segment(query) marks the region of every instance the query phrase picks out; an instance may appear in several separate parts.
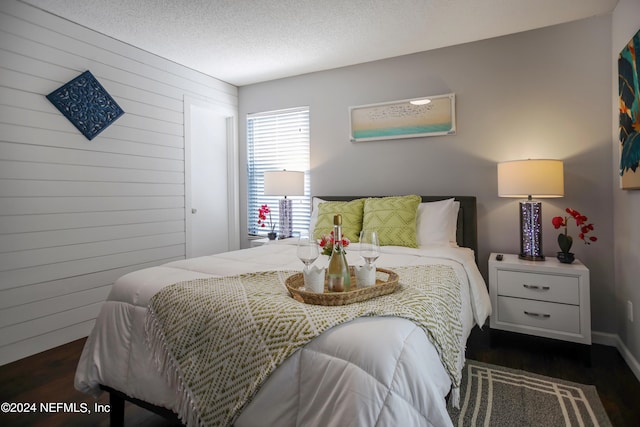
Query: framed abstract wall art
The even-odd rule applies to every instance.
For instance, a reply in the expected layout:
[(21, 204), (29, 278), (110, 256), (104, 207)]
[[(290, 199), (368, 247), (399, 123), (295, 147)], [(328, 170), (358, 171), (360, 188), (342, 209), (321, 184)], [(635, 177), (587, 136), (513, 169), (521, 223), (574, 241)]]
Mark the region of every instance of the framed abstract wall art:
[(456, 133), (455, 114), (455, 94), (443, 94), (445, 95), (430, 96), (383, 103), (358, 106), (349, 108), (350, 122), (350, 140), (354, 142), (445, 135), (452, 135)]
[(640, 189), (640, 83), (639, 79), (640, 63), (640, 29), (619, 54), (618, 61), (619, 101), (619, 125), (620, 153), (620, 181), (622, 189)]
[(87, 139), (91, 140), (121, 116), (124, 112), (120, 107), (93, 75), (90, 71), (86, 71), (80, 75), (52, 92), (46, 97)]

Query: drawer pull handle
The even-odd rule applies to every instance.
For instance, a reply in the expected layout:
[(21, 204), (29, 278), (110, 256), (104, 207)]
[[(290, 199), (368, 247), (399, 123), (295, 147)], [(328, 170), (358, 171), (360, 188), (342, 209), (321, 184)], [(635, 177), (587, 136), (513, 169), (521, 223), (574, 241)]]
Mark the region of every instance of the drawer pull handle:
[(550, 318), (552, 316), (549, 314), (534, 313), (532, 312), (524, 311), (524, 314), (531, 316), (538, 317), (546, 318)]
[(533, 285), (523, 284), (523, 287), (527, 288), (525, 289), (538, 290), (542, 290), (546, 291), (551, 289), (550, 288), (549, 286), (541, 286)]

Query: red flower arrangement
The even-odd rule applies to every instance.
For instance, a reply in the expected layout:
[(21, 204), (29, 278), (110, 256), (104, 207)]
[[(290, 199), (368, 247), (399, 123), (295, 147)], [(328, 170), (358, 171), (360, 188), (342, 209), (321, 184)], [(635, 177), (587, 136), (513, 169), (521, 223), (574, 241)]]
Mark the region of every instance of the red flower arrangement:
[[(333, 248), (335, 241), (334, 237), (334, 233), (333, 231), (328, 235), (322, 235), (320, 240), (319, 245), (322, 249), (322, 254), (330, 256), (332, 254)], [(341, 240), (343, 248), (346, 248), (350, 243), (349, 239), (344, 237), (344, 233)]]
[(262, 227), (264, 228), (266, 225), (267, 216), (268, 214), (269, 222), (269, 226), (271, 229), (271, 233), (275, 232), (274, 231), (275, 225), (272, 221), (270, 208), (269, 208), (267, 204), (265, 204), (260, 206), (259, 212), (258, 219), (257, 223)]
[[(588, 218), (577, 211), (566, 207), (566, 212), (574, 219), (579, 230), (578, 237), (588, 245), (593, 242), (597, 242), (597, 237), (593, 236), (587, 236), (588, 233), (594, 230), (594, 227), (592, 223), (587, 223)], [(561, 233), (558, 237), (558, 243), (562, 252), (569, 253), (573, 241), (572, 237), (568, 235), (567, 231), (568, 221), (569, 217), (562, 217), (559, 216), (552, 218), (552, 224), (557, 229), (564, 226), (564, 233)]]

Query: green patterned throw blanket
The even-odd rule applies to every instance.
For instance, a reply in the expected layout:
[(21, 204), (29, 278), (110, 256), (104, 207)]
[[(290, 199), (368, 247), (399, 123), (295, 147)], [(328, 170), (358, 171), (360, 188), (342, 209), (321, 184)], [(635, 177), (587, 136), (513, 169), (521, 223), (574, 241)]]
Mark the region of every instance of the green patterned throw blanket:
[(268, 377), (284, 360), (315, 337), (335, 326), (363, 316), (394, 316), (410, 320), (422, 328), (436, 348), (453, 384), (453, 401), (459, 388), (464, 360), (462, 337), (460, 285), (454, 269), (445, 265), (394, 267), (399, 276), (399, 286), (397, 292), (358, 303), (335, 307), (308, 305), (292, 299), (283, 283), (294, 271), (248, 273), (236, 276), (199, 279), (167, 286), (152, 297), (148, 310), (146, 329), (150, 347), (161, 369), (167, 373), (180, 394), (179, 416), (189, 426), (223, 426), (230, 425)]

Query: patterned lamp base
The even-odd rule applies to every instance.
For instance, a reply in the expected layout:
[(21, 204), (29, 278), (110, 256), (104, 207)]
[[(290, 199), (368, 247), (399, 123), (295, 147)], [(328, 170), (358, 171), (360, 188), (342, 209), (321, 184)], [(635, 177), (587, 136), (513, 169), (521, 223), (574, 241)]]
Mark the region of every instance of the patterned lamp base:
[(279, 200), (279, 235), (281, 239), (292, 237), (293, 224), (292, 200), (285, 198)]
[(534, 261), (543, 261), (545, 258), (542, 251), (542, 203), (534, 200), (520, 201), (520, 235), (521, 246), (519, 258)]

